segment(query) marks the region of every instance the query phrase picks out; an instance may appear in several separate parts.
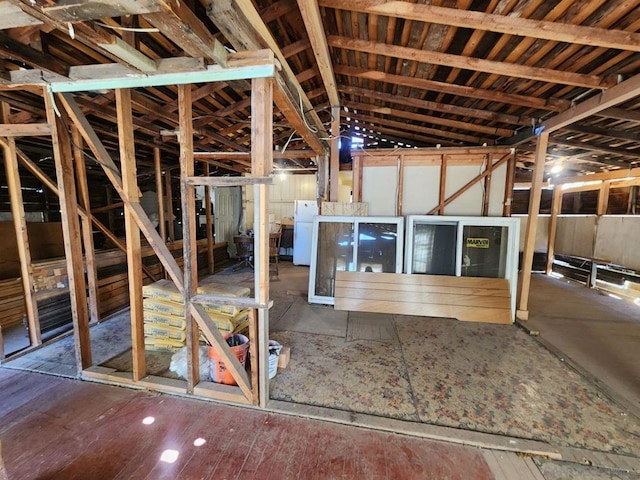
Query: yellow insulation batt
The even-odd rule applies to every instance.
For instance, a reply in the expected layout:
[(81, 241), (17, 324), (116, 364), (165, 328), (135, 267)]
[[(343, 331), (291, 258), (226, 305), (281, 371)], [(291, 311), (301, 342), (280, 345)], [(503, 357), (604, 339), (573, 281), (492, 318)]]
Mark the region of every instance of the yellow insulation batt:
[(144, 331), (145, 337), (152, 337), (156, 339), (163, 340), (172, 340), (179, 341), (184, 343), (186, 340), (186, 335), (185, 331), (180, 329), (158, 324), (150, 323), (144, 323)]

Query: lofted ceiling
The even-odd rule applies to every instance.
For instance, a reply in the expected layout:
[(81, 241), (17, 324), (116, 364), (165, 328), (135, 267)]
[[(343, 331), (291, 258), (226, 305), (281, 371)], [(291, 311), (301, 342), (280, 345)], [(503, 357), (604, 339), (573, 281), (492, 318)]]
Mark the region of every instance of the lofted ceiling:
[[(0, 0), (0, 48), (3, 57), (0, 74), (0, 100), (11, 105), (11, 123), (42, 122), (45, 116), (41, 88), (17, 89), (15, 85), (37, 79), (42, 83), (83, 76), (86, 65), (119, 64), (133, 73), (152, 73), (186, 58), (200, 59), (201, 65), (231, 66), (243, 51), (270, 48), (281, 66), (275, 95), (274, 141), (276, 169), (311, 171), (336, 134), (332, 121), (338, 117), (343, 148), (378, 148), (497, 145), (517, 146), (520, 171), (526, 173), (535, 151), (535, 129), (562, 112), (567, 112), (640, 73), (640, 1), (584, 0), (439, 0), (429, 1), (341, 0), (230, 0), (190, 1), (166, 0), (53, 1)], [(568, 175), (640, 166), (640, 101), (633, 95), (621, 102), (552, 132), (546, 165)], [(250, 83), (244, 80), (195, 85), (193, 92), (195, 149), (219, 174), (242, 173), (250, 167), (251, 112)], [(154, 149), (159, 148), (166, 166), (177, 166), (178, 101), (176, 87), (137, 88), (132, 95), (137, 156), (141, 166), (152, 165)], [(115, 96), (111, 89), (77, 94), (77, 101), (108, 148), (118, 151)], [(19, 147), (31, 155), (50, 156), (47, 138), (30, 137), (19, 141)]]

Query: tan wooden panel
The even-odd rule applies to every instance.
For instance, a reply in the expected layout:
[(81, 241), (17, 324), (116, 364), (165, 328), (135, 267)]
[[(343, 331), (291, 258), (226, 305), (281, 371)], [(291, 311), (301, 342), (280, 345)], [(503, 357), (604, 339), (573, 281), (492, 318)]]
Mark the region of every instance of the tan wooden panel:
[(335, 308), (339, 310), (358, 311), (377, 313), (453, 318), (463, 321), (504, 324), (508, 324), (512, 323), (510, 309), (491, 308), (448, 305), (436, 305), (412, 303), (404, 303), (399, 302), (370, 299), (358, 299), (340, 298), (336, 297), (335, 304)]
[(510, 309), (510, 297), (504, 297), (480, 296), (461, 294), (448, 294), (396, 291), (379, 290), (351, 288), (341, 288), (340, 293), (340, 297), (352, 299), (371, 299), (401, 303), (407, 303), (437, 305), (467, 306), (499, 308)]
[(508, 280), (496, 278), (476, 277), (459, 277), (440, 275), (402, 274), (390, 273), (354, 272), (339, 272), (336, 272), (336, 281), (363, 281), (369, 283), (387, 283), (407, 285), (432, 285), (479, 288), (508, 288)]
[(379, 290), (409, 292), (438, 293), (447, 294), (470, 295), (485, 296), (510, 297), (508, 285), (501, 289), (447, 286), (412, 284), (408, 285), (401, 283), (375, 283), (375, 288), (371, 283), (356, 281), (349, 281), (339, 280), (335, 282), (335, 288), (373, 288)]
[(468, 321), (507, 324), (512, 323), (510, 290), (508, 280), (502, 279), (424, 275), (347, 272), (336, 272), (335, 308), (339, 310), (361, 311), (381, 313), (455, 318), (459, 320)]

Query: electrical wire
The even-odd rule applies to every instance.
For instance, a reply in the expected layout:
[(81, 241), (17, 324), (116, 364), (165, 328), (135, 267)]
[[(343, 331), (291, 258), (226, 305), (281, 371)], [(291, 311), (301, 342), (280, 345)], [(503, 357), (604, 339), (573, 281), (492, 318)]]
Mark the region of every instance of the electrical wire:
[(113, 30), (130, 32), (147, 33), (158, 33), (161, 31), (157, 28), (128, 27), (114, 26), (110, 25), (100, 22), (96, 21), (95, 23), (105, 28), (108, 28)]

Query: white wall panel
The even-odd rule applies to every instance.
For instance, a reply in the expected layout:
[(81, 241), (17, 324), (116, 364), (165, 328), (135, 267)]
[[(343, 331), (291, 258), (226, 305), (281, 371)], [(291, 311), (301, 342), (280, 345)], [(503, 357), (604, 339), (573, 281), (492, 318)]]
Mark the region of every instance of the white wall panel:
[(628, 268), (640, 270), (640, 217), (614, 216), (604, 216), (599, 219), (596, 241), (596, 246), (595, 257), (615, 264), (622, 265)]
[(438, 205), (439, 193), (439, 184), (440, 166), (406, 166), (404, 170), (403, 206), (402, 211), (404, 215), (415, 214), (425, 214)]
[(571, 255), (581, 257), (590, 258), (592, 255), (595, 220), (595, 216), (576, 216), (559, 216), (558, 221), (555, 246), (555, 252), (559, 254)]
[(362, 190), (362, 201), (368, 204), (368, 211), (370, 216), (381, 216), (396, 215), (396, 209), (397, 190), (398, 180), (398, 168), (395, 166), (383, 166), (381, 167), (366, 167), (363, 169)]
[[(478, 216), (482, 215), (483, 195), (483, 190), (481, 184), (477, 183), (446, 207), (444, 211), (445, 215), (463, 216), (467, 215), (472, 216)], [(448, 198), (460, 189), (481, 172), (480, 164), (470, 166), (451, 166), (447, 167), (446, 180), (445, 198)], [(497, 182), (491, 188), (499, 188)]]
[[(289, 217), (293, 218), (294, 212), (294, 200), (315, 200), (317, 197), (317, 179), (316, 175), (288, 175), (276, 175), (273, 184), (269, 188), (269, 214), (273, 215), (273, 219), (278, 223), (282, 218)], [(254, 201), (253, 190), (253, 186), (243, 188), (243, 195), (245, 195), (245, 216), (247, 228), (251, 228), (253, 224)]]
[(507, 169), (507, 165), (506, 163), (493, 171), (492, 174), (490, 189), (488, 215), (491, 216), (502, 216), (503, 212), (503, 208)]
[[(547, 252), (548, 235), (550, 219), (550, 215), (539, 215), (536, 233), (534, 251), (539, 252)], [(520, 252), (524, 251), (524, 244), (526, 236), (526, 229), (528, 222), (528, 215), (513, 215), (514, 218), (520, 218), (520, 224), (519, 249)]]

